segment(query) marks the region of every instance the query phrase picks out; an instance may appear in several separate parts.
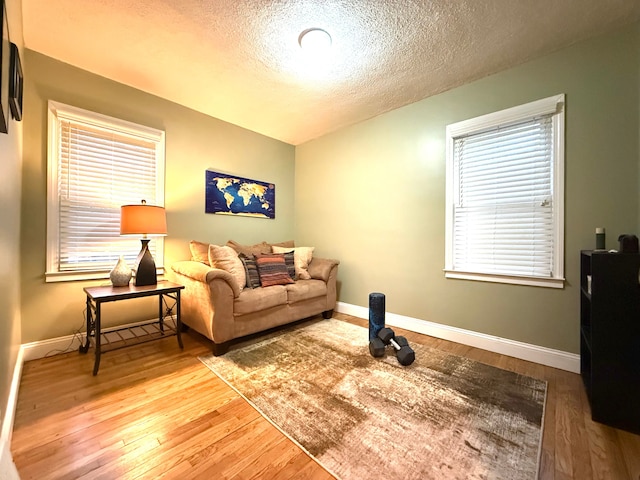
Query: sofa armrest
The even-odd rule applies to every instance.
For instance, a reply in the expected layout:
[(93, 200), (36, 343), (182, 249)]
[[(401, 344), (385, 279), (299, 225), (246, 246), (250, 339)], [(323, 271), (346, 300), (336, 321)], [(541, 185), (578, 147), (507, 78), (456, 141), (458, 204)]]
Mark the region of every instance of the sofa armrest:
[(333, 268), (338, 266), (339, 262), (338, 260), (313, 257), (308, 267), (308, 271), (311, 277), (311, 278), (323, 280), (325, 283), (329, 280), (331, 272)]
[(176, 282), (184, 285), (185, 289), (181, 297), (181, 316), (182, 322), (217, 343), (223, 343), (233, 338), (234, 332), (234, 321), (233, 317), (234, 305), (234, 299), (240, 294), (237, 284), (229, 273), (220, 269), (216, 269), (195, 261), (179, 261), (172, 264), (168, 272), (171, 279)]
[(237, 298), (241, 292), (234, 278), (230, 273), (220, 269), (211, 267), (200, 262), (194, 261), (179, 261), (171, 264), (171, 269), (178, 274), (189, 278), (193, 280), (209, 284), (216, 279), (220, 279), (226, 281), (229, 285), (233, 292), (234, 297)]

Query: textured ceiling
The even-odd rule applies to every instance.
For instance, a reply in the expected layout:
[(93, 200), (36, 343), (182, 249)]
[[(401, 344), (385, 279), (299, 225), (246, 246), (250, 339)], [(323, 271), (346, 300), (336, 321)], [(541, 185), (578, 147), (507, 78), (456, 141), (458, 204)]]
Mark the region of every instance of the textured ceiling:
[[(640, 19), (640, 0), (325, 0), (22, 0), (25, 47), (251, 130), (296, 145), (338, 129), (540, 56), (579, 41)], [(318, 63), (305, 58), (298, 44), (299, 33), (311, 27), (324, 28), (334, 39), (330, 55)]]

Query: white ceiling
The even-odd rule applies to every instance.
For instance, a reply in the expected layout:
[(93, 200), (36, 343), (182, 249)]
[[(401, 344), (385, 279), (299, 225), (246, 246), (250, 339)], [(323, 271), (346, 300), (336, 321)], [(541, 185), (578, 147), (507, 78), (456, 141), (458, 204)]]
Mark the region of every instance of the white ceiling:
[[(159, 96), (220, 119), (295, 145), (548, 53), (571, 44), (640, 19), (640, 0), (191, 0), (22, 0), (25, 47), (59, 60)], [(317, 64), (304, 57), (298, 43), (299, 33), (315, 26), (330, 32), (333, 42), (330, 57)]]

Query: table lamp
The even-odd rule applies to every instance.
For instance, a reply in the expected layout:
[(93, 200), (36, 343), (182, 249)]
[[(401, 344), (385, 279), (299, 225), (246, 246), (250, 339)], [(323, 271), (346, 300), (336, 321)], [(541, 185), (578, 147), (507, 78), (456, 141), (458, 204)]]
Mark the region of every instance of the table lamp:
[(166, 218), (165, 209), (159, 206), (147, 205), (144, 199), (142, 203), (137, 205), (125, 205), (121, 206), (120, 235), (143, 235), (141, 240), (142, 246), (137, 258), (133, 269), (135, 273), (135, 286), (153, 285), (157, 284), (156, 267), (154, 260), (148, 248), (149, 240), (148, 235), (158, 236), (167, 234)]

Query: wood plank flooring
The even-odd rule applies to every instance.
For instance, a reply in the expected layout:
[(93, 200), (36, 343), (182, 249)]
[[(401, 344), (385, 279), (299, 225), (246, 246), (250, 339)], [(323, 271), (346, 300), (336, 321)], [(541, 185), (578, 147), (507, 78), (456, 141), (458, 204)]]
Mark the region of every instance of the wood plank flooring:
[[(92, 377), (93, 354), (81, 355), (75, 352), (25, 363), (19, 393), (11, 450), (22, 479), (152, 479), (161, 478), (200, 479), (332, 479), (331, 475), (260, 415), (228, 386), (197, 360), (197, 356), (209, 353), (211, 344), (198, 333), (183, 334), (184, 350), (179, 350), (175, 337), (103, 354), (99, 374)], [(640, 436), (592, 422), (587, 398), (578, 375), (474, 348), (398, 329), (409, 340), (519, 373), (546, 380), (548, 387), (539, 479), (614, 480), (640, 480)], [(367, 325), (366, 320), (336, 313), (336, 318), (363, 326)], [(309, 321), (323, 321), (319, 316)]]

